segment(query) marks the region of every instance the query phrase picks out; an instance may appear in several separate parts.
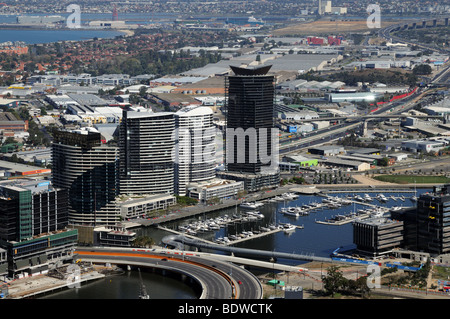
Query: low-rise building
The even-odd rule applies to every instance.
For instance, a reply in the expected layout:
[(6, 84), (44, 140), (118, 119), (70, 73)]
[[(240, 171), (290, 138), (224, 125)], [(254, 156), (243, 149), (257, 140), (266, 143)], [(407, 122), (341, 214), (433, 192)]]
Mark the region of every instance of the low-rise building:
[(216, 179), (210, 182), (191, 184), (188, 187), (188, 193), (189, 197), (197, 199), (202, 202), (205, 202), (215, 198), (219, 199), (223, 199), (231, 197), (236, 196), (239, 192), (244, 190), (244, 181), (224, 180)]
[(123, 219), (127, 219), (141, 217), (146, 217), (150, 213), (159, 210), (167, 209), (169, 207), (176, 204), (176, 197), (172, 195), (167, 194), (160, 194), (162, 195), (140, 196), (131, 196), (121, 195), (116, 198), (116, 206), (120, 209), (120, 214)]
[(321, 146), (309, 148), (308, 151), (310, 154), (314, 154), (324, 156), (332, 156), (345, 153), (345, 150), (343, 146), (335, 145), (328, 145), (324, 146)]
[(437, 152), (447, 146), (445, 142), (440, 141), (424, 140), (411, 140), (407, 141), (403, 141), (401, 146), (403, 150), (404, 150), (417, 153), (418, 152)]
[(317, 166), (318, 164), (318, 160), (309, 158), (299, 155), (292, 155), (290, 156), (284, 156), (283, 158), (283, 162), (287, 162), (297, 164), (301, 166), (308, 166), (306, 167), (313, 166)]

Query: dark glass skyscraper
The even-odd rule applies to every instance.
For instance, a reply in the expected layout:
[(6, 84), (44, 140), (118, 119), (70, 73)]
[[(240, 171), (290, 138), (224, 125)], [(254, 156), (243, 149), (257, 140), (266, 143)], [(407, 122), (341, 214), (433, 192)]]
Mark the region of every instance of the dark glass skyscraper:
[(226, 135), (226, 166), (228, 171), (255, 174), (261, 173), (261, 168), (272, 164), (266, 159), (272, 155), (272, 145), (271, 134), (274, 127), (273, 115), (274, 103), (274, 76), (267, 74), (272, 66), (264, 66), (256, 68), (244, 68), (230, 66), (235, 75), (228, 76), (226, 82), (226, 124), (227, 128)]
[(440, 186), (435, 186), (433, 192), (421, 195), (417, 202), (416, 224), (417, 226), (417, 250), (424, 251), (434, 254), (445, 254), (450, 252), (450, 184)]
[(114, 200), (118, 194), (119, 182), (118, 149), (102, 144), (100, 132), (80, 131), (60, 131), (55, 134), (55, 140), (52, 146), (53, 165), (52, 172), (53, 185), (69, 190), (69, 219), (71, 224), (80, 225), (91, 225), (106, 224), (113, 225), (119, 221), (118, 213), (114, 209)]

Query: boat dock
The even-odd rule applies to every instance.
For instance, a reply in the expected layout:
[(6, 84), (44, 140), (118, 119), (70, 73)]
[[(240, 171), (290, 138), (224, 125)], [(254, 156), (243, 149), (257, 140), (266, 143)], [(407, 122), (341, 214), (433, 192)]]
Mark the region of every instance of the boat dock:
[(330, 225), (334, 225), (338, 226), (353, 222), (354, 221), (359, 219), (361, 219), (359, 220), (366, 219), (372, 216), (372, 215), (368, 213), (359, 214), (352, 214), (354, 213), (347, 215), (338, 215), (334, 217), (327, 219), (323, 221), (316, 221), (316, 223), (321, 224)]

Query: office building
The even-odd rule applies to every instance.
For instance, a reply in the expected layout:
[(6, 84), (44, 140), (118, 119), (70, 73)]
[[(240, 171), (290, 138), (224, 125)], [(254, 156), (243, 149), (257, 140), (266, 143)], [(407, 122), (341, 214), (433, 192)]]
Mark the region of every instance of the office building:
[(188, 106), (175, 113), (175, 124), (176, 128), (175, 139), (175, 194), (185, 197), (188, 184), (212, 180), (215, 176), (215, 128), (213, 124), (213, 113), (210, 107), (206, 107)]
[(419, 197), (417, 203), (416, 221), (417, 231), (417, 250), (428, 252), (434, 255), (450, 253), (450, 184), (442, 186), (435, 186), (432, 191), (434, 192), (423, 194)]
[(278, 187), (280, 180), (280, 173), (278, 163), (278, 136), (277, 131), (274, 127), (274, 76), (266, 75), (272, 66), (264, 66), (251, 69), (231, 66), (234, 75), (226, 76), (226, 102), (225, 107), (226, 113), (225, 156), (225, 171), (220, 172), (221, 178), (244, 182), (244, 186), (247, 191), (255, 191), (267, 188)]
[(72, 253), (78, 237), (77, 230), (67, 229), (68, 223), (68, 195), (65, 189), (56, 188), (48, 181), (42, 180), (38, 181), (32, 180), (13, 180), (0, 183), (0, 247), (6, 251), (7, 263), (3, 265), (3, 271), (7, 270), (8, 275), (12, 277), (15, 273), (22, 272), (34, 274), (47, 270), (50, 264), (73, 259)]
[(150, 111), (132, 111), (124, 110), (119, 130), (120, 170), (120, 194), (174, 194), (174, 162), (173, 158), (175, 121), (173, 113), (164, 112), (158, 113), (154, 113)]
[(53, 184), (57, 187), (67, 189), (69, 193), (69, 220), (72, 225), (115, 225), (119, 220), (119, 213), (115, 207), (114, 202), (115, 198), (118, 193), (118, 148), (103, 145), (101, 134), (94, 130), (59, 131), (55, 133), (52, 148), (53, 165), (52, 170)]
[(265, 66), (253, 69), (250, 69), (230, 66), (235, 75), (227, 76), (226, 85), (226, 123), (227, 127), (226, 134), (226, 166), (229, 171), (255, 174), (260, 173), (263, 166), (269, 166), (268, 160), (262, 157), (272, 155), (272, 143), (271, 134), (274, 128), (274, 120), (273, 116), (274, 104), (274, 76), (266, 75), (271, 66)]
[(353, 224), (353, 241), (356, 245), (358, 251), (373, 257), (389, 253), (393, 248), (397, 248), (403, 245), (403, 221), (394, 220), (382, 217), (380, 218), (373, 218), (366, 220), (356, 220)]

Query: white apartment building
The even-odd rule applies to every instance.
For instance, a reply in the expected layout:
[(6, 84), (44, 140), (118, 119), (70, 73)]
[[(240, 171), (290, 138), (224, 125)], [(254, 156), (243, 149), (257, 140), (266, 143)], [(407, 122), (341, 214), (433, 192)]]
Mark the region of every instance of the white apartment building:
[(174, 114), (176, 130), (175, 133), (175, 163), (174, 167), (175, 175), (175, 193), (181, 196), (185, 196), (187, 191), (186, 186), (190, 183), (209, 181), (215, 177), (215, 168), (216, 164), (215, 155), (215, 127), (213, 123), (213, 112), (210, 107), (198, 106), (187, 106)]

